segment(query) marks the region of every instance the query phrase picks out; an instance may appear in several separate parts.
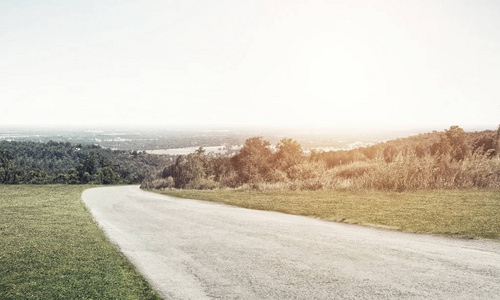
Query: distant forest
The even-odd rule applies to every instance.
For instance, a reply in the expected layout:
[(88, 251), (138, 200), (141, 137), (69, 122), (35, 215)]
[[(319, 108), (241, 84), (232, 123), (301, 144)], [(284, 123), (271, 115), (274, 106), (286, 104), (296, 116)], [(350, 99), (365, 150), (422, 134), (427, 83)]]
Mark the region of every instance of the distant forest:
[(74, 184), (122, 184), (140, 183), (151, 174), (165, 167), (170, 161), (169, 157), (148, 154), (144, 152), (130, 151), (122, 151), (106, 149), (96, 145), (75, 145), (68, 142), (49, 142), (45, 143), (22, 141), (0, 141), (0, 183), (7, 184), (47, 184), (51, 183)]
[(466, 132), (458, 126), (453, 126), (443, 132), (433, 132), (391, 141), (353, 150), (305, 153), (298, 141), (284, 138), (272, 149), (269, 142), (259, 137), (248, 138), (241, 149), (234, 156), (206, 154), (202, 147), (193, 154), (179, 156), (174, 164), (167, 166), (160, 172), (149, 177), (142, 184), (142, 188), (153, 189), (180, 188), (185, 189), (203, 189), (226, 188), (295, 190), (300, 189), (310, 190), (344, 188), (389, 190), (400, 191), (420, 189), (463, 188), (500, 188), (500, 125), (497, 131)]

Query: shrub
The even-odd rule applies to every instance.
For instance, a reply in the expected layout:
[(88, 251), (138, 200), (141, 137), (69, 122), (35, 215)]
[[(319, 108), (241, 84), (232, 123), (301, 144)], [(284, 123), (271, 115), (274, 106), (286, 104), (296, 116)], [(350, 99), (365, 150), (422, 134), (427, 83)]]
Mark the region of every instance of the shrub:
[(170, 176), (166, 178), (161, 178), (155, 179), (151, 177), (147, 180), (143, 181), (142, 185), (141, 183), (141, 188), (147, 189), (162, 190), (173, 188), (175, 184), (173, 178)]
[(332, 174), (335, 177), (339, 177), (345, 179), (357, 178), (362, 176), (366, 173), (373, 170), (375, 167), (376, 169), (377, 164), (372, 162), (354, 162), (354, 163), (334, 168)]
[(314, 162), (308, 161), (293, 166), (288, 169), (287, 174), (290, 179), (295, 180), (308, 180), (314, 178), (320, 178), (326, 176), (326, 166), (324, 162)]

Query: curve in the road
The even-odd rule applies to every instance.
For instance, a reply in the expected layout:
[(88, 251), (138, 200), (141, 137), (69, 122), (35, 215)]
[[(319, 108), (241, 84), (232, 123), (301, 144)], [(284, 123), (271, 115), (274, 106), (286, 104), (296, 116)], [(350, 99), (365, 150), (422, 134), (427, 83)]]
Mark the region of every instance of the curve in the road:
[(493, 241), (467, 240), (403, 233), (329, 222), (303, 217), (272, 212), (252, 210), (196, 200), (179, 199), (143, 191), (135, 186), (88, 189), (83, 193), (83, 200), (107, 235), (161, 294), (168, 299), (391, 299), (399, 298), (480, 299), (500, 299), (500, 243)]

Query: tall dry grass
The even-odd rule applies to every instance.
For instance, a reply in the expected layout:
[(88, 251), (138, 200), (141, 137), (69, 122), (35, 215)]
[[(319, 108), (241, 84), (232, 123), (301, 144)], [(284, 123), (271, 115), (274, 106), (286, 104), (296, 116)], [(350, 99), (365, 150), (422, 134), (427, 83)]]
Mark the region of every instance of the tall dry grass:
[(476, 188), (500, 188), (500, 156), (490, 157), (477, 151), (473, 154), (460, 161), (453, 160), (449, 155), (439, 156), (430, 156), (419, 157), (413, 153), (405, 154), (399, 154), (396, 159), (389, 163), (382, 160), (370, 163), (355, 163), (339, 168), (335, 168), (332, 173), (334, 177), (349, 180), (349, 186), (356, 188), (367, 188), (371, 189), (400, 191), (426, 189)]
[[(368, 189), (390, 191), (404, 191), (428, 189), (487, 188), (495, 189), (500, 188), (500, 128), (496, 135), (489, 133), (472, 142), (467, 142), (465, 132), (456, 125), (437, 137), (440, 139), (429, 146), (429, 141), (424, 145), (399, 141), (387, 145), (383, 143), (363, 150), (355, 149), (350, 151), (328, 152), (324, 155), (313, 153), (308, 156), (304, 155), (299, 144), (289, 139), (284, 139), (278, 152), (274, 153), (268, 148), (269, 142), (256, 138), (248, 139), (241, 151), (233, 157), (209, 157), (201, 150), (187, 156), (178, 158), (175, 165), (163, 172), (162, 178), (154, 177), (144, 183), (144, 188), (165, 189), (173, 187), (188, 189), (206, 189), (229, 188), (282, 191), (287, 190), (356, 189)], [(422, 141), (421, 137), (416, 141)]]

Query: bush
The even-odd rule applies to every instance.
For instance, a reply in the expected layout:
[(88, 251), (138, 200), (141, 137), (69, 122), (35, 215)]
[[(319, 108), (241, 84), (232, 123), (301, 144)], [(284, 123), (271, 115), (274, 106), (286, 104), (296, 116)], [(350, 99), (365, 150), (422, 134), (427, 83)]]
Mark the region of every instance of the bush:
[(293, 180), (309, 180), (315, 178), (320, 178), (325, 176), (327, 170), (326, 166), (324, 162), (312, 162), (305, 162), (293, 166), (288, 169), (288, 177)]
[(149, 178), (149, 180), (145, 180), (141, 185), (141, 188), (147, 189), (162, 190), (169, 189), (174, 187), (174, 182), (173, 178), (170, 176), (166, 178), (161, 178), (157, 179)]

